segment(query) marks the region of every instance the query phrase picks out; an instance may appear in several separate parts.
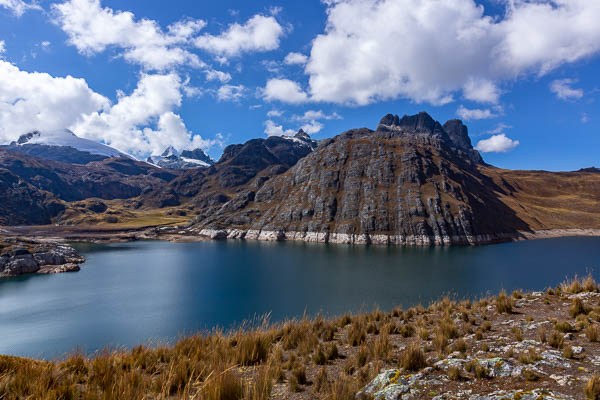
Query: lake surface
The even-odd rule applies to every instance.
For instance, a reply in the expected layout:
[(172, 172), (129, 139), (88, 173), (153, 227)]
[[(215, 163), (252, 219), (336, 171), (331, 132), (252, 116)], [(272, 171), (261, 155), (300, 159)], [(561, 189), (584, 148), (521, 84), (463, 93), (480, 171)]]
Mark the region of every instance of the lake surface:
[(445, 294), (454, 293), (459, 299), (519, 288), (540, 290), (556, 285), (566, 277), (591, 272), (598, 280), (600, 269), (600, 238), (579, 237), (540, 240), (473, 247), (372, 247), (278, 242), (213, 241), (194, 243), (174, 243), (154, 241), (111, 244), (81, 244), (75, 245), (87, 259), (80, 272), (43, 276), (30, 276), (0, 280), (0, 354), (53, 358), (77, 348), (89, 353), (106, 346), (133, 346), (138, 344), (173, 342), (179, 335), (220, 326), (228, 328), (254, 316), (270, 313), (273, 320), (319, 313), (337, 315), (350, 311), (370, 310), (377, 306), (387, 311), (399, 305), (407, 307), (420, 303), (427, 304)]

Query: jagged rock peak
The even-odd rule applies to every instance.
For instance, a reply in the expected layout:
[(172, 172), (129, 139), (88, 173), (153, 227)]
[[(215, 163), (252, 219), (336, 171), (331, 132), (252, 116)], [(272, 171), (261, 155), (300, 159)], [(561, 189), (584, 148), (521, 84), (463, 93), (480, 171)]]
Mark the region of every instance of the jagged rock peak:
[(397, 115), (389, 114), (385, 115), (381, 120), (377, 128), (378, 132), (391, 132), (403, 135), (418, 136), (428, 136), (435, 137), (441, 143), (448, 148), (458, 153), (461, 157), (477, 164), (483, 163), (481, 156), (473, 147), (468, 132), (467, 126), (459, 119), (453, 119), (446, 122), (443, 126), (426, 112), (421, 112), (417, 114), (409, 116), (405, 115), (401, 118)]
[(309, 135), (302, 129), (300, 129), (294, 136), (294, 137), (302, 139), (309, 140), (311, 139)]
[(394, 130), (411, 131), (417, 133), (440, 134), (442, 133), (442, 127), (440, 123), (436, 121), (426, 112), (421, 112), (417, 114), (409, 116), (405, 114), (401, 119), (398, 115), (388, 114), (382, 118), (377, 128), (378, 131), (387, 130)]
[(450, 140), (455, 147), (465, 150), (472, 150), (472, 144), (470, 138), (468, 134), (468, 130), (467, 126), (463, 124), (462, 120), (458, 119), (453, 119), (446, 122), (443, 127), (447, 134)]
[(171, 156), (177, 157), (179, 154), (179, 152), (171, 145), (167, 147), (161, 155), (161, 157), (173, 157)]

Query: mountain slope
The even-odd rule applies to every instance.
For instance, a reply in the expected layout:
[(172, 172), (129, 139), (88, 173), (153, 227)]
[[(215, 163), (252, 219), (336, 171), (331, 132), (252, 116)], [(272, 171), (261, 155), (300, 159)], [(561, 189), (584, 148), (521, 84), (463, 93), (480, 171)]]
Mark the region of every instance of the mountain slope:
[(262, 181), (285, 171), (316, 148), (318, 144), (302, 131), (300, 131), (293, 137), (286, 136), (282, 137), (274, 136), (264, 139), (252, 139), (243, 144), (230, 145), (225, 148), (223, 154), (217, 163), (206, 169), (190, 169), (182, 171), (181, 175), (166, 186), (147, 193), (141, 196), (141, 201), (148, 207), (160, 206), (156, 199), (170, 199), (172, 205), (186, 204), (190, 208), (198, 215), (209, 215), (232, 198), (240, 195), (243, 202), (244, 193), (248, 193), (248, 185), (252, 185), (251, 180)]
[[(325, 242), (415, 244), (462, 244), (491, 242), (517, 237), (519, 232), (532, 230), (531, 219), (517, 210), (518, 202), (505, 201), (512, 193), (500, 176), (487, 176), (493, 168), (486, 166), (478, 153), (472, 148), (466, 127), (460, 121), (452, 120), (442, 126), (424, 112), (414, 116), (385, 116), (375, 131), (363, 128), (349, 131), (328, 141), (287, 171), (265, 182), (250, 194), (240, 194), (211, 215), (197, 218), (192, 225), (193, 230), (214, 237), (240, 237), (273, 240), (287, 239)], [(591, 195), (599, 199), (600, 190)], [(253, 200), (242, 202), (240, 197)]]
[(132, 158), (130, 156), (111, 147), (97, 142), (79, 137), (69, 130), (44, 131), (34, 131), (23, 135), (16, 141), (6, 146), (0, 146), (2, 148), (49, 160), (78, 164), (86, 164), (90, 162), (103, 160), (107, 158), (118, 157)]
[(173, 173), (168, 173), (158, 168), (127, 158), (110, 158), (97, 162), (91, 162), (85, 165), (79, 165), (47, 160), (0, 148), (0, 220), (0, 224), (12, 225), (19, 224), (49, 224), (66, 209), (66, 203), (92, 198), (108, 200), (133, 198), (154, 187), (163, 186), (177, 175)]

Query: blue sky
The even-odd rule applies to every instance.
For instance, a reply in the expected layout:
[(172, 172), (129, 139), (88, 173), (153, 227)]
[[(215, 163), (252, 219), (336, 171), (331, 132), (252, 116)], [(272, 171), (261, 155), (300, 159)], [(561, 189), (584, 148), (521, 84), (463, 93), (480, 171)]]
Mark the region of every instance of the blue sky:
[(386, 113), (405, 115), (427, 110), (439, 122), (462, 117), (487, 162), (500, 167), (518, 169), (572, 170), (600, 164), (600, 25), (600, 3), (586, 0), (508, 1), (354, 0), (253, 2), (241, 1), (208, 2), (143, 0), (73, 0), (50, 1), (0, 0), (0, 141), (7, 142), (29, 130), (69, 128), (81, 136), (101, 141), (140, 157), (159, 152), (171, 143), (180, 149), (201, 146), (217, 159), (226, 145), (272, 134), (288, 134), (303, 127), (316, 139), (333, 136), (353, 127), (374, 127)]

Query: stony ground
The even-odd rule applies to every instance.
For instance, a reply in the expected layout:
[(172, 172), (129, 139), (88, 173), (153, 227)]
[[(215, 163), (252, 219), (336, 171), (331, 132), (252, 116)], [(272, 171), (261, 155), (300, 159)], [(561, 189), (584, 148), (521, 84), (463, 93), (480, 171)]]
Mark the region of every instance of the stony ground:
[[(369, 375), (375, 369), (380, 373), (358, 393), (358, 398), (393, 399), (421, 398), (446, 399), (581, 399), (585, 398), (584, 387), (594, 376), (600, 374), (600, 346), (599, 342), (600, 296), (596, 289), (586, 292), (575, 284), (573, 288), (576, 293), (560, 293), (561, 289), (523, 294), (516, 292), (511, 296), (501, 297), (509, 308), (500, 310), (495, 300), (482, 300), (475, 303), (463, 302), (458, 304), (446, 299), (426, 309), (417, 308), (406, 311), (395, 310), (392, 314), (376, 313), (365, 319), (367, 333), (361, 346), (352, 346), (353, 324), (337, 332), (333, 341), (337, 346), (340, 357), (319, 367), (314, 362), (306, 368), (307, 382), (295, 393), (290, 393), (289, 381), (274, 386), (274, 398), (304, 399), (322, 397), (318, 392), (319, 375), (326, 374), (331, 382), (346, 376)], [(412, 367), (407, 359), (418, 353), (424, 360)], [(600, 399), (600, 381), (596, 393), (587, 398)], [(570, 285), (563, 285), (563, 292), (569, 291)]]
[(333, 399), (462, 399), (477, 400), (600, 399), (600, 295), (597, 283), (590, 277), (583, 280), (573, 280), (543, 292), (501, 294), (496, 297), (473, 301), (456, 301), (446, 298), (428, 306), (358, 315), (347, 315), (331, 320), (315, 318), (245, 329), (225, 334), (220, 332), (183, 338), (173, 346), (150, 348), (140, 346), (132, 350), (106, 351), (89, 358), (76, 354), (54, 362), (45, 362), (0, 356), (0, 399), (34, 398), (63, 399), (117, 398), (122, 399)]

